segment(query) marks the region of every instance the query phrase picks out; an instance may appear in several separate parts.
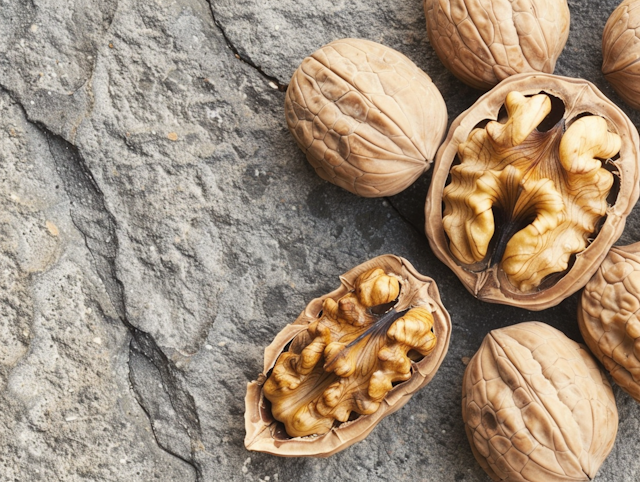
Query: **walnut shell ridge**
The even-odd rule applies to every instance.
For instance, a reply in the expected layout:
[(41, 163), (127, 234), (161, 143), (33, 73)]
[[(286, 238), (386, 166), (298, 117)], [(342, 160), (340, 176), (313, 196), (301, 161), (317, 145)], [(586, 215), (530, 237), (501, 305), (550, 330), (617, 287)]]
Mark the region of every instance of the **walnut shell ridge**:
[(640, 0), (624, 0), (613, 12), (606, 23), (602, 38), (602, 46), (603, 58), (602, 71), (606, 78), (612, 85), (618, 94), (631, 106), (636, 109), (640, 109), (640, 64), (637, 60), (640, 56)]
[(538, 72), (553, 73), (556, 61), (563, 49), (569, 34), (569, 10), (566, 0), (504, 0), (488, 2), (477, 0), (423, 0), (430, 42), (443, 64), (462, 81), (477, 89), (487, 90), (511, 75), (528, 72), (533, 73)]
[(462, 398), (462, 410), (465, 429), (475, 458), (493, 480), (506, 480), (512, 482), (550, 482), (587, 481), (591, 480), (613, 447), (618, 427), (618, 414), (612, 390), (603, 372), (585, 348), (571, 340), (558, 330), (541, 322), (526, 322), (490, 332), (468, 365), (463, 378)]
[[(586, 284), (624, 229), (625, 220), (638, 198), (640, 140), (636, 128), (625, 114), (588, 81), (545, 74), (521, 74), (507, 79), (483, 96), (452, 123), (447, 137), (437, 154), (425, 209), (427, 238), (436, 256), (453, 270), (470, 293), (482, 300), (537, 310), (554, 306)], [(489, 216), (484, 228), (495, 221), (494, 238), (484, 238), (484, 245), (492, 249), (480, 263), (472, 263), (482, 258), (483, 251), (470, 261), (462, 257), (443, 224), (453, 204), (442, 207), (447, 192), (451, 192), (456, 172), (463, 168), (472, 178), (462, 177), (462, 185), (470, 189), (475, 185), (478, 195), (458, 196), (458, 205), (471, 211), (467, 219), (486, 217), (496, 205), (490, 198), (499, 191), (507, 194), (512, 211), (522, 213), (519, 225), (505, 225), (499, 216)], [(524, 125), (528, 137), (516, 140), (530, 151), (536, 142), (550, 142), (548, 147), (559, 153), (562, 162), (556, 162), (541, 149), (533, 149), (539, 157), (531, 159), (531, 167), (522, 167), (523, 158), (520, 154), (507, 156), (495, 167), (484, 167), (486, 158), (478, 157), (478, 168), (464, 167), (463, 159), (479, 134), (484, 130), (492, 142), (499, 144), (509, 135), (512, 141)], [(514, 125), (510, 119), (520, 108), (544, 99), (551, 110), (543, 119), (539, 112), (524, 113)], [(602, 180), (608, 177), (610, 187), (599, 189), (598, 203), (587, 192), (596, 185), (590, 182), (584, 185), (591, 177)], [(587, 210), (576, 218), (575, 201), (562, 198), (569, 192)], [(528, 269), (530, 274), (519, 280), (513, 259)], [(572, 184), (571, 189), (547, 189), (550, 181), (557, 186), (558, 180)], [(544, 270), (528, 260), (530, 253), (537, 255), (536, 262), (549, 260)], [(507, 250), (499, 251), (507, 238), (511, 244), (512, 257), (507, 257)], [(478, 239), (476, 225), (468, 227), (470, 239)], [(564, 233), (563, 228), (568, 220), (576, 231)], [(544, 238), (543, 233), (553, 228), (555, 237)], [(561, 166), (567, 169), (562, 175), (554, 170)], [(598, 129), (585, 124), (586, 120), (594, 121)], [(467, 222), (461, 213), (457, 223)], [(553, 243), (553, 239), (568, 239), (564, 242)], [(508, 97), (517, 99), (509, 107)], [(550, 218), (543, 211), (555, 213)]]
[[(390, 254), (371, 259), (340, 276), (341, 284), (339, 288), (328, 294), (311, 301), (295, 322), (286, 326), (265, 350), (264, 367), (259, 377), (248, 384), (245, 400), (245, 426), (246, 430), (245, 445), (247, 449), (289, 457), (303, 456), (326, 457), (344, 449), (366, 437), (382, 419), (401, 408), (415, 392), (430, 382), (447, 353), (451, 331), (451, 319), (441, 302), (436, 284), (432, 279), (418, 273), (407, 260)], [(305, 337), (310, 326), (319, 319), (318, 314), (328, 306), (354, 292), (354, 284), (359, 277), (377, 268), (399, 281), (400, 289), (393, 308), (399, 312), (419, 310), (428, 311), (433, 319), (432, 333), (436, 340), (435, 346), (423, 357), (411, 362), (410, 377), (392, 387), (381, 400), (376, 412), (335, 424), (326, 434), (292, 437), (287, 434), (282, 423), (277, 421), (271, 412), (271, 405), (265, 397), (264, 388), (269, 376), (273, 376), (273, 369), (280, 356), (300, 339)]]
[(578, 320), (581, 333), (588, 347), (609, 372), (616, 383), (640, 403), (640, 242), (624, 247), (613, 247), (598, 270), (585, 287), (578, 310)]
[(288, 127), (310, 163), (320, 177), (360, 196), (377, 197), (393, 195), (403, 190), (415, 181), (430, 165), (446, 130), (447, 112), (442, 96), (427, 74), (401, 53), (375, 42), (357, 39), (341, 39), (327, 44), (305, 59), (293, 75), (285, 95), (285, 113)]

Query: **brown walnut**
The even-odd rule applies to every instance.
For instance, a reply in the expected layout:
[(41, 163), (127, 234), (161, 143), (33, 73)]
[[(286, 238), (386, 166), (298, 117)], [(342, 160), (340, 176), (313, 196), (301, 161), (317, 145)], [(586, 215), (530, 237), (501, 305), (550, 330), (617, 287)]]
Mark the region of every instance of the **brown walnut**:
[(547, 482), (588, 481), (592, 479), (612, 448), (618, 428), (618, 414), (612, 390), (603, 373), (585, 348), (566, 337), (561, 331), (539, 322), (526, 322), (490, 332), (466, 368), (463, 380), (462, 397), (462, 411), (467, 435), (475, 458), (493, 480), (506, 480), (512, 482)]
[(484, 300), (539, 310), (555, 305), (584, 285), (595, 271), (611, 246), (622, 232), (626, 217), (638, 198), (638, 165), (639, 141), (637, 131), (625, 114), (587, 81), (544, 74), (522, 74), (508, 79), (486, 94), (456, 119), (438, 153), (426, 206), (426, 232), (435, 254), (453, 270), (473, 295)]
[(636, 109), (640, 109), (640, 64), (638, 60), (640, 56), (640, 0), (624, 0), (613, 12), (606, 23), (602, 38), (602, 46), (603, 58), (602, 71), (606, 78), (612, 85), (616, 91), (628, 104)]
[(374, 42), (356, 39), (342, 39), (329, 43), (305, 59), (293, 75), (285, 96), (285, 113), (288, 126), (295, 139), (320, 177), (360, 196), (371, 197), (389, 196), (398, 193), (414, 182), (430, 165), (446, 130), (447, 112), (442, 96), (427, 74), (401, 53)]
[(396, 256), (384, 255), (373, 259), (340, 276), (342, 283), (338, 289), (311, 302), (294, 323), (286, 326), (265, 351), (264, 371), (257, 380), (248, 384), (245, 418), (246, 433), (245, 446), (249, 449), (284, 456), (327, 456), (339, 451), (364, 438), (381, 419), (402, 407), (412, 395), (431, 380), (447, 352), (451, 328), (450, 317), (441, 303), (436, 285), (432, 280), (416, 272), (409, 262)]
[(430, 42), (443, 64), (462, 81), (475, 88), (487, 90), (509, 76), (520, 73), (553, 72), (556, 61), (563, 49), (569, 35), (569, 11), (566, 0), (504, 0), (488, 2), (477, 0), (423, 0)]
[(629, 246), (612, 248), (593, 278), (585, 286), (578, 311), (578, 319), (581, 332), (585, 341), (592, 352), (607, 369), (616, 383), (640, 403), (640, 242)]

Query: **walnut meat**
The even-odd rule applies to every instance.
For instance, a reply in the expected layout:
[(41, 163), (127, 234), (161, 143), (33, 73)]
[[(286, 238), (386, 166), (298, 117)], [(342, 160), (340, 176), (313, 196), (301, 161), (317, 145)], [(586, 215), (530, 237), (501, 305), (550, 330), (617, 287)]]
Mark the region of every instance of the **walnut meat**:
[(438, 257), (452, 268), (469, 291), (480, 299), (538, 310), (554, 305), (584, 286), (624, 228), (625, 219), (638, 198), (638, 133), (626, 115), (591, 84), (583, 80), (563, 78), (547, 74), (521, 75), (508, 79), (486, 94), (452, 124), (447, 138), (438, 153), (426, 206), (426, 231), (432, 248)]
[(475, 88), (487, 90), (505, 78), (518, 73), (553, 72), (556, 61), (563, 49), (569, 35), (569, 11), (566, 0), (504, 0), (488, 2), (477, 0), (424, 0), (428, 34), (431, 44), (444, 65), (462, 81)]
[(636, 109), (640, 109), (640, 64), (636, 61), (640, 56), (640, 0), (624, 0), (613, 12), (607, 22), (603, 33), (602, 42), (603, 60), (602, 71), (606, 78), (612, 85), (618, 94), (630, 105)]
[(613, 247), (597, 272), (585, 287), (578, 310), (578, 319), (581, 332), (585, 341), (592, 352), (610, 373), (615, 382), (640, 403), (640, 242), (626, 247)]
[(468, 365), (464, 375), (462, 393), (462, 409), (466, 432), (477, 461), (494, 480), (529, 482), (572, 481), (588, 481), (592, 479), (613, 446), (618, 428), (618, 414), (612, 390), (604, 375), (586, 349), (571, 340), (558, 330), (540, 322), (527, 322), (490, 332)]
[(416, 391), (428, 383), (435, 374), (447, 351), (451, 328), (449, 315), (441, 304), (437, 288), (432, 279), (420, 275), (405, 259), (387, 255), (370, 260), (341, 276), (342, 285), (334, 292), (312, 301), (294, 323), (285, 327), (266, 350), (263, 375), (248, 385), (245, 418), (246, 432), (245, 445), (249, 449), (285, 456), (328, 456), (364, 438), (382, 418), (401, 408)]
[(297, 142), (320, 177), (353, 193), (366, 197), (378, 197), (396, 194), (412, 184), (430, 165), (446, 130), (447, 112), (443, 98), (429, 77), (405, 56), (392, 49), (370, 41), (354, 39), (344, 39), (329, 43), (305, 59), (293, 75), (285, 96), (285, 112), (288, 126)]

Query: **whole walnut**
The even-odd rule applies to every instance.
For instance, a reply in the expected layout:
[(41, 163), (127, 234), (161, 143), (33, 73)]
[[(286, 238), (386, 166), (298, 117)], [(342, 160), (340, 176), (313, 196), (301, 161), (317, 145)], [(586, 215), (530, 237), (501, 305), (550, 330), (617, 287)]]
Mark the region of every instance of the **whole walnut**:
[(265, 350), (264, 370), (257, 380), (247, 384), (245, 420), (247, 449), (283, 456), (311, 456), (326, 457), (345, 448), (367, 436), (380, 420), (403, 406), (413, 394), (432, 379), (447, 353), (451, 329), (451, 321), (441, 302), (436, 285), (432, 280), (416, 272), (408, 261), (392, 255), (385, 255), (373, 259), (354, 268), (340, 277), (342, 284), (337, 290), (311, 301), (295, 322), (285, 327)]
[(640, 242), (629, 246), (612, 248), (600, 267), (585, 287), (578, 310), (578, 319), (581, 332), (585, 341), (593, 353), (607, 369), (616, 383), (640, 403)]
[(427, 170), (444, 135), (447, 123), (447, 110), (442, 96), (427, 74), (399, 52), (374, 42), (355, 39), (343, 39), (329, 43), (305, 59), (293, 75), (287, 90), (285, 100), (285, 113), (288, 126), (295, 139), (320, 177), (360, 196), (377, 197), (393, 195), (405, 189)]
[(517, 73), (553, 72), (556, 61), (563, 49), (569, 34), (569, 11), (566, 0), (503, 0), (490, 2), (478, 0), (423, 0), (429, 39), (438, 56), (445, 66), (461, 80), (474, 88), (485, 90), (489, 89), (502, 80)]
[(602, 44), (603, 58), (602, 71), (606, 78), (612, 85), (618, 94), (631, 106), (636, 109), (640, 109), (640, 65), (637, 61), (640, 56), (640, 0), (624, 0), (613, 12), (606, 23), (602, 38)]
[(482, 300), (541, 310), (557, 304), (586, 284), (624, 228), (625, 220), (638, 198), (640, 140), (636, 128), (625, 114), (589, 82), (546, 74), (522, 74), (505, 79), (453, 122), (447, 138), (438, 152), (426, 205), (426, 233), (434, 253), (452, 269), (471, 293)]
[(612, 390), (603, 373), (585, 348), (571, 340), (558, 330), (541, 322), (527, 322), (489, 332), (464, 373), (462, 392), (462, 411), (467, 435), (477, 461), (493, 479), (514, 482), (588, 481), (592, 479), (612, 448), (618, 428), (618, 414)]

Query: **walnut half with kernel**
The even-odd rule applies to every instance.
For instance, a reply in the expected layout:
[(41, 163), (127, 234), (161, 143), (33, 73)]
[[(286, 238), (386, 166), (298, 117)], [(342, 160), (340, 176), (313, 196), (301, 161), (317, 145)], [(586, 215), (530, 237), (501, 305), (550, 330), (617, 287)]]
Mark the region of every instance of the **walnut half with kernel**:
[(426, 232), (435, 254), (453, 269), (468, 290), (480, 299), (538, 310), (553, 306), (585, 285), (624, 228), (625, 219), (639, 197), (638, 175), (639, 143), (638, 132), (625, 114), (587, 81), (543, 74), (510, 77), (480, 99), (453, 123), (448, 136), (438, 153), (426, 206)]
[(451, 328), (449, 315), (441, 304), (437, 288), (434, 281), (417, 273), (407, 260), (387, 254), (370, 260), (341, 276), (342, 285), (334, 292), (312, 301), (294, 323), (285, 327), (266, 350), (264, 370), (257, 380), (248, 384), (245, 418), (246, 433), (245, 444), (248, 449), (284, 456), (329, 456), (364, 438), (381, 419), (402, 407), (416, 391), (428, 383), (435, 374), (447, 351)]

